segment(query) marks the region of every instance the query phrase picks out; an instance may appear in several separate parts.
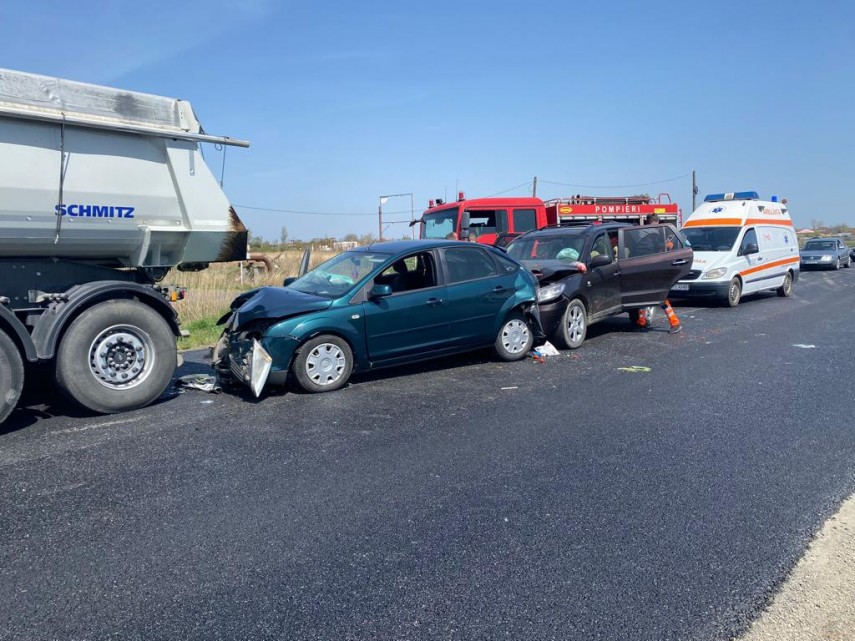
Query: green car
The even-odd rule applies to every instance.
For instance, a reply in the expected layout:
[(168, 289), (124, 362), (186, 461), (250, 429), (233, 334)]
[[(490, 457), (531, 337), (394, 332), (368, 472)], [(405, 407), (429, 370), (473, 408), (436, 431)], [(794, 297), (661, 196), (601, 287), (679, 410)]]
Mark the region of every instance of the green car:
[(282, 385), (291, 380), (308, 393), (337, 390), (346, 384), (354, 370), (365, 371), (404, 364), (492, 346), (501, 360), (512, 361), (524, 358), (532, 347), (534, 335), (541, 335), (536, 304), (537, 280), (527, 269), (500, 250), (484, 245), (446, 240), (415, 240), (379, 243), (341, 253), (283, 287), (263, 287), (242, 294), (232, 302), (230, 313), (220, 320), (227, 325), (214, 353), (214, 365), (221, 379), (248, 385), (258, 397), (267, 384)]

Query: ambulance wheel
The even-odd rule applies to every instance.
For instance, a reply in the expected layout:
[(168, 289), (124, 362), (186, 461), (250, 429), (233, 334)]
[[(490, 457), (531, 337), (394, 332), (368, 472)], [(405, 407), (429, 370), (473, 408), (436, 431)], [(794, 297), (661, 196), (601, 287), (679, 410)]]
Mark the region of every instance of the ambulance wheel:
[(730, 307), (736, 307), (740, 302), (742, 291), (742, 284), (738, 277), (734, 277), (729, 285), (727, 299), (727, 305)]
[(585, 339), (587, 330), (587, 312), (584, 303), (577, 298), (570, 301), (562, 318), (561, 323), (555, 334), (554, 339), (559, 346), (566, 349), (577, 349), (582, 345)]
[(57, 386), (67, 397), (86, 408), (95, 412), (106, 414), (145, 407), (158, 398), (171, 382), (177, 362), (176, 339), (167, 321), (153, 309), (139, 302), (127, 300), (111, 300), (96, 305), (86, 310), (72, 322), (62, 339), (57, 353), (55, 377)]
[(793, 277), (791, 272), (787, 272), (785, 276), (781, 287), (776, 290), (778, 295), (782, 297), (791, 297), (793, 292)]
[(304, 343), (297, 351), (292, 363), (292, 373), (300, 388), (309, 393), (317, 393), (337, 390), (344, 386), (349, 380), (353, 367), (353, 353), (347, 342), (337, 336), (327, 334), (318, 336)]
[(21, 356), (14, 342), (0, 329), (0, 424), (4, 421), (14, 409), (21, 394), (24, 382), (24, 368)]
[(525, 358), (532, 347), (534, 338), (526, 319), (520, 312), (512, 312), (504, 321), (497, 335), (494, 346), (497, 356), (504, 361), (516, 361)]

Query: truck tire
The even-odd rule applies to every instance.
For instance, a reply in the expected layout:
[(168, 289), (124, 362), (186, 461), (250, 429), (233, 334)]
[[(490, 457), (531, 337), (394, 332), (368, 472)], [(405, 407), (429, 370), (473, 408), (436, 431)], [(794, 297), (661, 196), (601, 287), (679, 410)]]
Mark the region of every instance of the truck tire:
[(587, 330), (587, 312), (584, 304), (580, 299), (576, 298), (569, 302), (558, 328), (553, 338), (560, 347), (567, 349), (577, 349), (582, 345), (585, 339)]
[(57, 354), (55, 377), (59, 389), (72, 400), (90, 410), (106, 414), (141, 408), (148, 405), (160, 396), (172, 380), (177, 360), (176, 339), (169, 325), (161, 315), (143, 303), (127, 300), (114, 300), (98, 304), (86, 310), (72, 322), (62, 339)]
[(24, 368), (21, 356), (14, 342), (0, 329), (0, 424), (4, 421), (14, 409), (22, 392), (24, 381)]

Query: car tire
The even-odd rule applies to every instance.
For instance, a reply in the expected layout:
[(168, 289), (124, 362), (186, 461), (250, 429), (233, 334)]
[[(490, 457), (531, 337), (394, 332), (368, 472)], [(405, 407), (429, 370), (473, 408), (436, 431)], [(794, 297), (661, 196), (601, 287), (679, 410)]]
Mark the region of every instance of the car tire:
[(527, 356), (532, 347), (534, 338), (532, 331), (525, 318), (520, 312), (513, 312), (506, 317), (499, 330), (494, 345), (495, 352), (500, 359), (507, 362), (521, 360)]
[(846, 268), (850, 268), (851, 264), (851, 257), (847, 255), (846, 260), (845, 264), (844, 262), (844, 267)]
[(292, 373), (297, 383), (301, 389), (309, 393), (319, 393), (333, 391), (340, 389), (349, 381), (353, 368), (353, 353), (348, 343), (343, 339), (334, 335), (328, 334), (314, 337), (298, 348), (292, 363)]
[(742, 292), (742, 285), (740, 280), (738, 277), (734, 277), (731, 281), (728, 287), (728, 292), (726, 300), (727, 307), (735, 307), (740, 303)]
[(4, 421), (14, 409), (20, 397), (24, 383), (24, 368), (21, 356), (15, 344), (7, 334), (0, 330), (0, 424)]
[(787, 272), (785, 276), (782, 284), (776, 291), (779, 297), (791, 297), (793, 292), (793, 276), (791, 272)]
[(561, 323), (554, 336), (554, 341), (561, 347), (565, 349), (576, 349), (580, 347), (585, 340), (587, 329), (587, 311), (583, 302), (579, 298), (575, 298), (569, 302), (561, 320)]
[[(649, 327), (652, 323), (655, 318), (657, 307), (655, 306), (651, 306), (644, 308), (647, 313), (647, 327)], [(633, 309), (628, 312), (631, 323), (634, 327), (639, 327), (638, 322), (640, 313), (640, 309)]]
[(841, 264), (839, 256), (837, 260), (836, 260), (834, 268), (832, 268), (836, 271), (839, 271), (841, 267)]
[(61, 341), (57, 353), (55, 379), (58, 387), (69, 399), (94, 412), (108, 414), (145, 407), (158, 398), (171, 382), (177, 364), (177, 349), (175, 335), (166, 320), (157, 312), (143, 303), (127, 300), (110, 300), (87, 309), (71, 323)]

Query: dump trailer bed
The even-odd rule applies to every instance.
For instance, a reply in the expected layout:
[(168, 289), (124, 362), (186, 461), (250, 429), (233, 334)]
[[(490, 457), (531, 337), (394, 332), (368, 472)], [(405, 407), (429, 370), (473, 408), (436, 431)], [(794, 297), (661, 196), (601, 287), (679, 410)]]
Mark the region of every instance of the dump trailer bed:
[(248, 146), (245, 141), (205, 133), (188, 101), (0, 69), (0, 422), (12, 412), (22, 391), (26, 363), (52, 371), (57, 386), (64, 394), (90, 410), (106, 414), (145, 406), (160, 396), (172, 379), (176, 362), (176, 336), (180, 333), (177, 315), (171, 304), (177, 290), (157, 285), (170, 268), (201, 269), (210, 263), (245, 259), (248, 233), (205, 163), (198, 145), (203, 142)]

